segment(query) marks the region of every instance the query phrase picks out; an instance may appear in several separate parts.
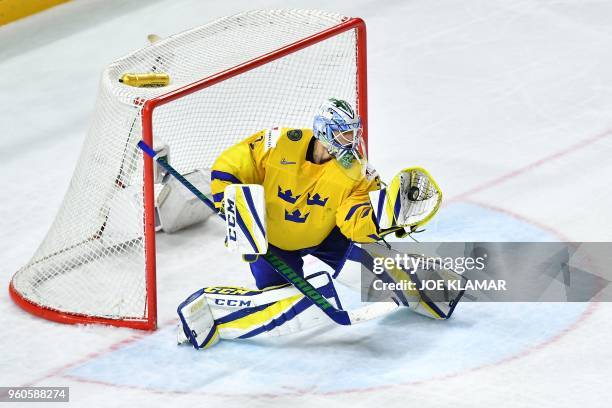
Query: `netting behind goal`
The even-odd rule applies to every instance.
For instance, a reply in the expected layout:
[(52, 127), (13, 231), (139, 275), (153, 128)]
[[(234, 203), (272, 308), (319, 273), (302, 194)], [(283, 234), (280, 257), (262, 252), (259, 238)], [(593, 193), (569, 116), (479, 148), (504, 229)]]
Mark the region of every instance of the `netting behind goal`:
[[(366, 122), (365, 67), (365, 29), (361, 20), (318, 11), (280, 10), (276, 11), (254, 11), (220, 19), (206, 25), (162, 40), (116, 61), (103, 72), (95, 114), (65, 199), (49, 232), (29, 263), (14, 275), (10, 290), (14, 300), (29, 311), (50, 319), (65, 322), (95, 322), (150, 329), (156, 324), (152, 165), (136, 146), (142, 138), (150, 143), (166, 143), (170, 148), (170, 163), (181, 173), (208, 168), (224, 149), (261, 129), (277, 125), (310, 128), (314, 112), (323, 99), (334, 96), (353, 102)], [(170, 74), (171, 84), (162, 88), (135, 88), (117, 82), (124, 73), (164, 72)]]

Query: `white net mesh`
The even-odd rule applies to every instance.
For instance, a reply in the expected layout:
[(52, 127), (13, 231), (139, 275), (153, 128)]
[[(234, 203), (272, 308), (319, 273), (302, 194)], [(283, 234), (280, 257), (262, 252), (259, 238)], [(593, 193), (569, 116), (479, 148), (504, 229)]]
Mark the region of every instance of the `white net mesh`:
[[(147, 319), (143, 213), (143, 156), (136, 145), (141, 138), (141, 102), (239, 65), (336, 25), (345, 20), (343, 16), (315, 11), (281, 10), (276, 11), (255, 11), (220, 19), (204, 26), (165, 39), (120, 59), (109, 66), (103, 73), (94, 118), (67, 194), (51, 229), (30, 262), (15, 274), (12, 285), (22, 297), (42, 307), (73, 314), (118, 319)], [(356, 103), (356, 32), (350, 30), (308, 47), (161, 106), (154, 111), (153, 136), (156, 141), (162, 140), (170, 146), (170, 162), (180, 173), (209, 168), (214, 160), (225, 148), (259, 130), (275, 125), (309, 127), (317, 107), (326, 98), (334, 96)], [(125, 73), (156, 72), (169, 73), (171, 85), (161, 88), (136, 88), (119, 83), (118, 79)]]

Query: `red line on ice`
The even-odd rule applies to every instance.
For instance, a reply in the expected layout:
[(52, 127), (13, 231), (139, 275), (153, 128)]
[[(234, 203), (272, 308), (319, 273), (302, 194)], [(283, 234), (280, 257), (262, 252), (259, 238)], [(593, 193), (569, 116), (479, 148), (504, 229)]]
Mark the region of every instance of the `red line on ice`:
[(580, 141), (564, 149), (509, 172), (464, 192), (447, 200), (447, 203), (462, 200), (469, 196), (495, 186), (503, 183), (519, 175), (521, 175), (545, 164), (582, 149), (598, 141), (607, 137), (612, 136), (612, 129), (608, 129), (608, 130)]

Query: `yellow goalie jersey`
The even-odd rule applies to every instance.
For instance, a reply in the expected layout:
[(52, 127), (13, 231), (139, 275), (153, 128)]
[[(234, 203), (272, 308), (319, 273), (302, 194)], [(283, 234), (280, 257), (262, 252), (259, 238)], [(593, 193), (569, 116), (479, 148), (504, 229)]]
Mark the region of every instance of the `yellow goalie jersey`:
[(285, 250), (297, 250), (315, 246), (321, 243), (337, 225), (347, 238), (357, 242), (372, 242), (378, 239), (377, 228), (373, 218), (368, 192), (380, 189), (380, 181), (377, 175), (363, 175), (357, 164), (351, 169), (345, 169), (334, 159), (321, 164), (316, 164), (307, 160), (307, 151), (315, 146), (312, 129), (275, 128), (271, 130), (263, 130), (224, 151), (217, 159), (212, 168), (211, 188), (215, 205), (221, 207), (225, 187), (231, 183), (263, 185), (265, 192), (268, 237), (270, 244)]

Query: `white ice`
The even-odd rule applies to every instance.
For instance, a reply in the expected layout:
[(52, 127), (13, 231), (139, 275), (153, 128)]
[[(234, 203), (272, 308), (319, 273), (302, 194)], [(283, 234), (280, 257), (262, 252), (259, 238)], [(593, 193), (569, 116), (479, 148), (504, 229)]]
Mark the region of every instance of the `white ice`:
[(64, 326), (32, 317), (12, 303), (6, 291), (11, 275), (28, 261), (50, 225), (67, 188), (93, 110), (100, 72), (109, 62), (145, 44), (147, 34), (169, 35), (223, 16), (255, 8), (316, 8), (362, 17), (368, 26), (370, 137), (370, 159), (386, 179), (405, 165), (423, 165), (436, 176), (446, 196), (445, 206), (422, 238), (428, 240), (611, 241), (612, 167), (612, 3), (606, 1), (354, 1), (350, 2), (261, 0), (213, 2), (190, 0), (77, 0), (0, 28), (0, 173), (2, 180), (0, 207), (0, 257), (2, 264), (0, 386), (40, 385), (70, 386), (72, 406), (255, 406), (330, 406), (481, 407), (608, 407), (612, 358), (612, 309), (609, 304), (460, 304), (451, 321), (435, 322), (407, 313), (396, 313), (384, 319), (349, 328), (330, 325), (281, 340), (226, 342), (202, 354), (174, 344), (175, 305), (193, 290), (208, 284), (252, 284), (246, 266), (223, 250), (220, 224), (212, 222), (179, 234), (158, 236), (159, 331), (152, 333), (105, 327)]

